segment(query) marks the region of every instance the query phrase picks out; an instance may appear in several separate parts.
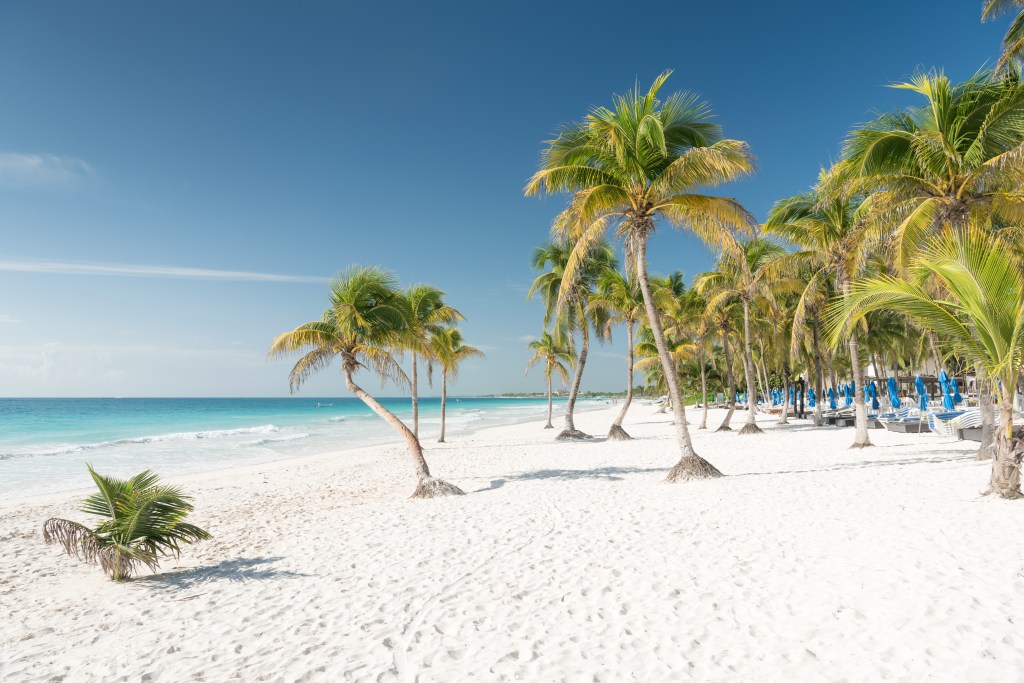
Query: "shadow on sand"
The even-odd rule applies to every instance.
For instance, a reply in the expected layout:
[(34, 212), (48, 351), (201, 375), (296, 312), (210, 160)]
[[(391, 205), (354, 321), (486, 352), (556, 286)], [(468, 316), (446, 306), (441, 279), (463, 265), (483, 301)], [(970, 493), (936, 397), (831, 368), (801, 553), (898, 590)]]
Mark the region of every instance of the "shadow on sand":
[(258, 581), (279, 578), (297, 578), (311, 575), (287, 570), (280, 570), (266, 565), (280, 561), (282, 557), (255, 557), (226, 560), (215, 565), (164, 572), (135, 579), (133, 583), (158, 589), (177, 591), (198, 587), (217, 581), (241, 582)]
[(512, 475), (507, 478), (512, 481), (540, 480), (545, 479), (561, 479), (568, 480), (588, 478), (616, 481), (624, 479), (622, 475), (669, 471), (667, 467), (651, 468), (617, 467), (604, 467), (600, 468), (579, 470), (557, 469), (546, 469)]

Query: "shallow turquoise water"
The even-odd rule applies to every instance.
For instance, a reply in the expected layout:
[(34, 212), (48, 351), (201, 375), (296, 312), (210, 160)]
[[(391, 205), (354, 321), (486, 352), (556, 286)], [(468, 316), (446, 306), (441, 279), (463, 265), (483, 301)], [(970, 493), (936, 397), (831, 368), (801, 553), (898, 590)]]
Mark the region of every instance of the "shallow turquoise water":
[[(90, 486), (84, 463), (89, 462), (103, 473), (125, 475), (149, 468), (167, 475), (245, 465), (394, 441), (397, 435), (356, 398), (291, 398), (269, 398), (0, 399), (0, 500)], [(544, 399), (457, 398), (448, 398), (447, 434), (456, 435), (477, 428), (543, 418), (547, 407)], [(420, 399), (420, 434), (425, 444), (437, 438), (440, 424), (440, 400), (436, 398)], [(412, 415), (409, 397), (380, 399), (384, 405), (408, 422)]]

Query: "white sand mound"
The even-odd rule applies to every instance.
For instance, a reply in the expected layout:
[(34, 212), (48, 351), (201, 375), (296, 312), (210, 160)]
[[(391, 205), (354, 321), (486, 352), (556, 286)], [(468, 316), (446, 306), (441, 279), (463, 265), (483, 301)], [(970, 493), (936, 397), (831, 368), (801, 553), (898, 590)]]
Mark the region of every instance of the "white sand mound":
[[(41, 542), (39, 526), (49, 515), (75, 516), (76, 497), (6, 504), (0, 513), (0, 681), (514, 681), (1024, 681), (1024, 503), (978, 497), (988, 478), (988, 464), (976, 462), (969, 443), (872, 431), (877, 448), (849, 451), (852, 429), (775, 426), (764, 419), (764, 436), (693, 431), (697, 450), (730, 476), (714, 481), (671, 485), (661, 483), (677, 457), (667, 416), (639, 404), (625, 425), (636, 441), (555, 444), (540, 423), (496, 428), (427, 449), (433, 472), (470, 492), (466, 497), (408, 501), (415, 482), (400, 446), (376, 448), (180, 480), (196, 495), (196, 522), (214, 532), (215, 540), (188, 548), (180, 561), (166, 561), (163, 573), (119, 585)], [(579, 415), (579, 428), (604, 435), (618, 407)]]

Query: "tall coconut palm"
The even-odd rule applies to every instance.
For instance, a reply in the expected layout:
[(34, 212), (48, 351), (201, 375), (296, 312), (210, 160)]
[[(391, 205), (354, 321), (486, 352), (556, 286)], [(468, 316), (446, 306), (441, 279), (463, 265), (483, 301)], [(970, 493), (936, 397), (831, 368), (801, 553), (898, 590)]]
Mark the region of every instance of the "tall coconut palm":
[(625, 325), (627, 333), (627, 379), (626, 396), (623, 406), (609, 430), (607, 438), (611, 440), (631, 440), (632, 438), (624, 429), (622, 425), (633, 398), (634, 362), (634, 333), (636, 326), (644, 320), (646, 314), (642, 297), (635, 278), (629, 278), (617, 270), (607, 270), (599, 276), (597, 290), (590, 300), (589, 304), (590, 308), (603, 310), (605, 315), (606, 335), (610, 336), (612, 328), (617, 325)]
[(341, 368), (347, 388), (405, 439), (419, 482), (411, 497), (422, 498), (464, 494), (461, 490), (449, 483), (431, 476), (420, 442), (412, 430), (354, 381), (354, 374), (361, 369), (369, 369), (377, 373), (382, 381), (390, 380), (403, 387), (409, 386), (409, 379), (392, 354), (408, 339), (409, 318), (406, 301), (397, 288), (397, 281), (392, 273), (377, 267), (353, 266), (338, 275), (329, 283), (329, 306), (320, 320), (304, 323), (291, 331), (280, 334), (272, 342), (267, 356), (272, 358), (301, 353), (289, 376), (290, 391), (295, 392), (313, 374), (328, 367), (335, 358), (340, 358)]
[(484, 358), (483, 352), (476, 348), (465, 344), (460, 330), (453, 327), (444, 327), (430, 331), (429, 345), (431, 358), (439, 365), (442, 375), (441, 407), (439, 444), (445, 442), (447, 391), (448, 381), (454, 381), (457, 377), (461, 363), (471, 358)]
[(548, 331), (544, 331), (539, 339), (530, 341), (527, 348), (534, 352), (526, 366), (526, 375), (534, 365), (543, 363), (547, 389), (547, 400), (548, 408), (545, 429), (553, 429), (552, 418), (553, 405), (552, 396), (552, 374), (557, 373), (565, 384), (570, 379), (569, 368), (575, 361), (575, 353), (569, 344), (564, 340), (559, 339)]
[[(1001, 406), (999, 429), (995, 440), (996, 450), (988, 492), (1006, 498), (1020, 498), (1020, 472), (1024, 443), (1013, 434), (1013, 399), (1020, 371), (1024, 364), (1024, 274), (1007, 244), (999, 237), (974, 227), (957, 232), (947, 231), (931, 238), (914, 257), (907, 270), (909, 280), (890, 276), (879, 276), (854, 283), (848, 296), (835, 302), (828, 311), (832, 339), (842, 334), (849, 321), (873, 310), (888, 309), (904, 313), (919, 325), (944, 336), (957, 352), (976, 359), (989, 375), (998, 379), (996, 384)], [(942, 295), (937, 297), (929, 282), (938, 282)]]
[(1002, 41), (1000, 58), (997, 64), (997, 70), (1005, 70), (1012, 62), (1019, 62), (1024, 53), (1024, 0), (984, 0), (982, 11), (982, 21), (991, 21), (1005, 14), (1013, 11), (1017, 12)]
[(741, 305), (743, 313), (744, 370), (748, 402), (748, 413), (746, 422), (739, 434), (763, 433), (756, 423), (756, 402), (757, 392), (751, 338), (750, 309), (753, 302), (760, 298), (772, 296), (772, 277), (777, 272), (769, 267), (775, 259), (785, 253), (785, 249), (777, 243), (754, 237), (724, 248), (719, 258), (716, 270), (702, 275), (695, 283), (695, 288), (707, 294), (709, 310), (737, 300)]
[[(806, 282), (794, 313), (794, 327), (802, 327), (809, 319), (813, 335), (828, 294), (834, 291), (845, 297), (853, 278), (862, 271), (867, 255), (866, 245), (869, 235), (869, 224), (858, 219), (857, 212), (860, 205), (857, 197), (837, 191), (815, 191), (776, 202), (764, 226), (765, 232), (777, 235), (797, 246), (797, 250), (778, 259), (775, 267), (803, 271), (806, 275)], [(855, 438), (851, 448), (871, 447), (867, 426), (867, 407), (861, 390), (855, 391)], [(858, 389), (864, 386), (857, 326), (849, 328), (847, 338), (853, 379)], [(830, 181), (831, 175), (822, 174), (822, 185)], [(812, 348), (817, 349), (817, 344), (812, 341)]]
[(669, 472), (668, 481), (711, 478), (722, 474), (693, 450), (675, 370), (658, 316), (647, 271), (647, 243), (659, 219), (690, 230), (712, 244), (718, 244), (731, 226), (751, 229), (756, 221), (736, 200), (699, 193), (700, 189), (716, 186), (753, 172), (753, 161), (745, 142), (721, 139), (720, 128), (712, 121), (709, 107), (692, 94), (674, 93), (661, 102), (657, 95), (671, 72), (661, 73), (646, 93), (631, 91), (614, 99), (614, 108), (596, 107), (584, 120), (564, 127), (542, 154), (541, 167), (524, 188), (527, 196), (543, 192), (572, 194), (569, 206), (555, 222), (555, 228), (576, 237), (576, 250), (566, 269), (570, 283), (590, 244), (602, 237), (610, 227), (625, 243), (627, 270), (635, 270), (674, 409), (680, 460)]
[(455, 309), (444, 302), (445, 292), (431, 285), (425, 284), (418, 284), (407, 287), (399, 301), (407, 322), (405, 332), (400, 335), (398, 343), (399, 348), (410, 351), (412, 358), (411, 372), (412, 428), (414, 434), (418, 439), (419, 413), (419, 395), (418, 360), (422, 357), (427, 361), (428, 381), (432, 372), (434, 358), (431, 353), (430, 339), (433, 334), (441, 332), (445, 326), (463, 320), (464, 316)]
[(580, 335), (580, 350), (566, 404), (564, 429), (556, 436), (556, 440), (583, 440), (591, 437), (574, 426), (574, 410), (589, 350), (591, 327), (599, 339), (604, 335), (603, 310), (587, 308), (599, 275), (607, 270), (616, 268), (616, 261), (612, 247), (604, 241), (591, 244), (574, 275), (568, 276), (565, 270), (574, 250), (574, 242), (550, 242), (534, 250), (532, 262), (535, 269), (545, 271), (532, 282), (527, 298), (539, 294), (545, 306), (545, 327), (554, 321), (555, 336), (569, 345), (575, 333)]

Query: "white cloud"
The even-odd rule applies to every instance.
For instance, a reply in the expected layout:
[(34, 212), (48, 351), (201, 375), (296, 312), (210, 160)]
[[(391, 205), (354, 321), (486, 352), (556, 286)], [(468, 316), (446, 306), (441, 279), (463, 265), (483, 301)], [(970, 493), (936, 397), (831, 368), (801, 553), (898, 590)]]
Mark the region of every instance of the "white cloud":
[(3, 314), (0, 314), (0, 324), (11, 324), (20, 323), (23, 321), (12, 316)]
[(107, 276), (123, 276), (207, 280), (310, 283), (322, 283), (328, 281), (326, 277), (288, 275), (243, 271), (234, 271), (186, 267), (116, 264), (97, 264), (28, 260), (0, 261), (0, 271), (51, 274)]
[(520, 342), (528, 343), (536, 340), (538, 338), (534, 335), (524, 335), (517, 338)]
[(59, 156), (52, 154), (33, 154), (9, 152), (0, 152), (0, 187), (19, 189), (32, 189), (59, 190), (70, 189), (95, 180), (97, 176), (91, 165), (76, 157)]

